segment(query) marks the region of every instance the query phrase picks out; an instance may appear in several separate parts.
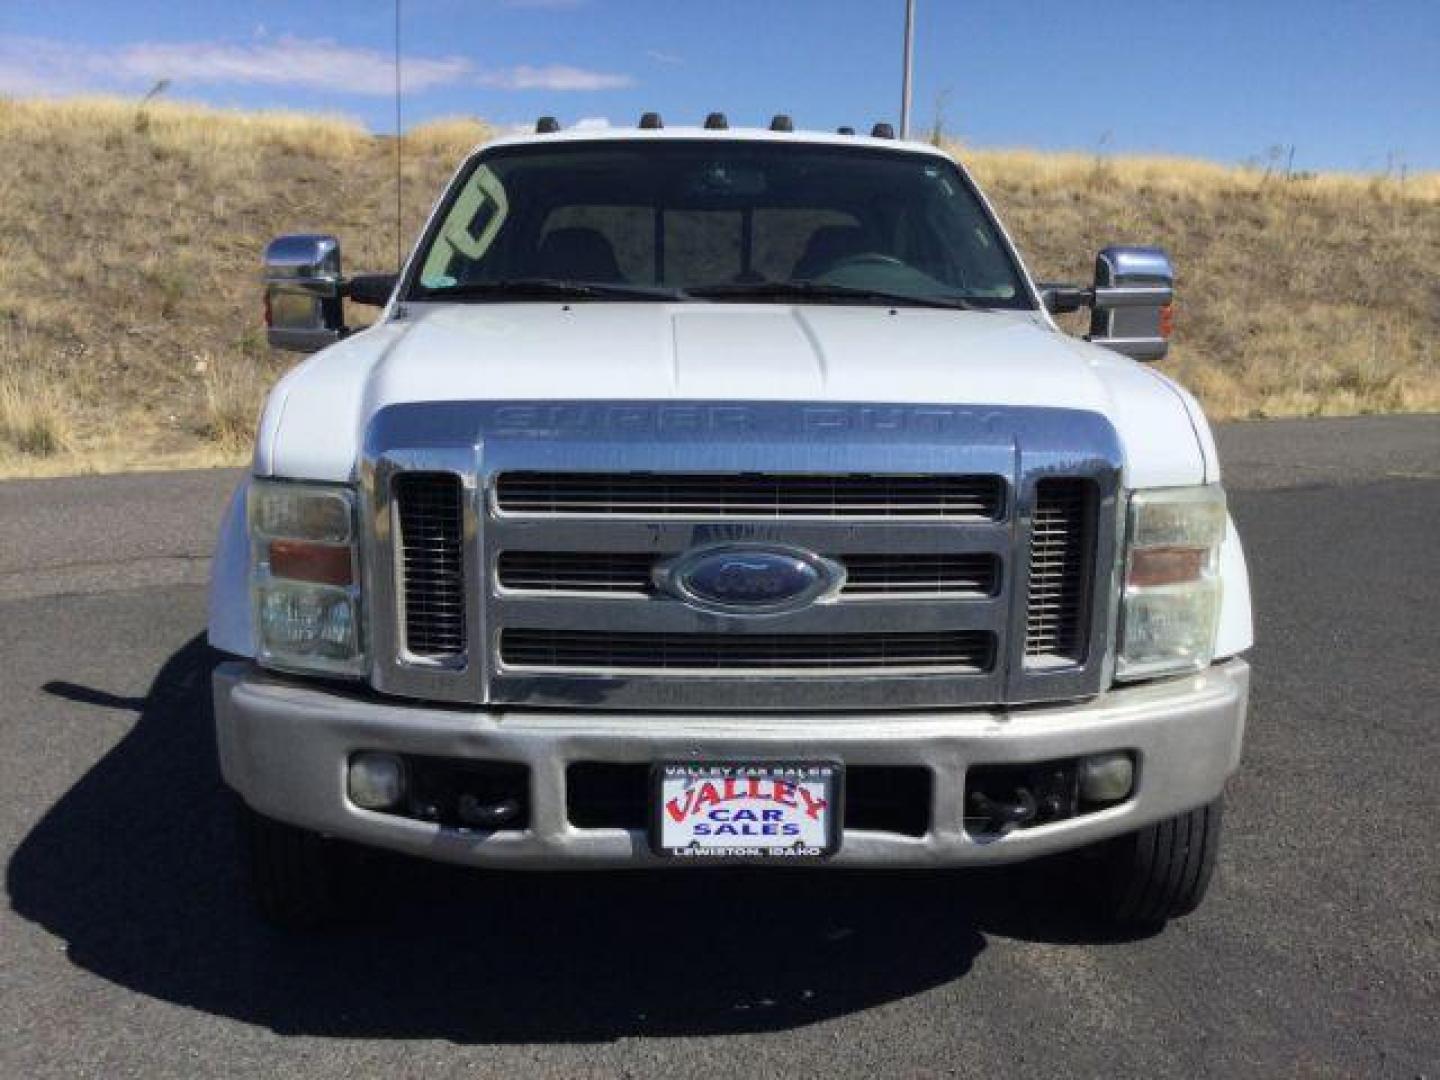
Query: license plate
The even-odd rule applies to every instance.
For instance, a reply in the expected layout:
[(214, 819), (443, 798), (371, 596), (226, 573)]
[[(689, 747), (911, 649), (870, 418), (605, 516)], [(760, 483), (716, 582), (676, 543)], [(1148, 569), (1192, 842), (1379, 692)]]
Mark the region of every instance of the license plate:
[(655, 822), (652, 835), (655, 850), (664, 857), (702, 861), (814, 860), (832, 854), (839, 846), (842, 766), (834, 763), (717, 763), (695, 764), (666, 763), (655, 768)]

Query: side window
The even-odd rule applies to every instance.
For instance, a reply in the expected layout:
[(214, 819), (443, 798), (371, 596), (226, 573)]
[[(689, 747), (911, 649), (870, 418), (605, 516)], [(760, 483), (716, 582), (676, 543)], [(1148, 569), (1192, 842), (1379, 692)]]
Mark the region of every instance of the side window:
[(491, 247), (508, 213), (509, 201), (501, 181), (488, 167), (483, 165), (476, 169), (451, 208), (422, 268), (421, 283), (430, 288), (448, 287), (465, 278), (465, 269), (480, 260)]
[(647, 284), (655, 281), (654, 209), (650, 207), (609, 205), (564, 205), (556, 208), (546, 215), (537, 244), (543, 247), (547, 237), (562, 230), (582, 230), (599, 236), (612, 251), (622, 279), (633, 284)]

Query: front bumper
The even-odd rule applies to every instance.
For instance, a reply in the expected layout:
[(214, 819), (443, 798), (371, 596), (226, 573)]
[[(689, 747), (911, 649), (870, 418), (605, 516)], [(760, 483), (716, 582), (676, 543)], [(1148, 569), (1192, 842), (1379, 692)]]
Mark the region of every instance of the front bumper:
[[(921, 867), (992, 864), (1026, 859), (1104, 839), (1206, 804), (1216, 798), (1238, 764), (1248, 697), (1249, 667), (1234, 659), (1192, 675), (1112, 691), (1086, 703), (1018, 708), (777, 715), (675, 714), (510, 709), (468, 710), (360, 696), (274, 677), (245, 662), (222, 663), (212, 679), (223, 778), (254, 810), (277, 819), (356, 842), (454, 863), (536, 869), (676, 866), (652, 854), (643, 829), (578, 829), (566, 819), (566, 770), (571, 763), (709, 760), (828, 759), (852, 765), (921, 766), (932, 772), (931, 828), (923, 837), (845, 829), (840, 850), (825, 865)], [(530, 771), (530, 820), (524, 831), (478, 833), (360, 809), (346, 798), (346, 761), (357, 750), (524, 763)], [(1132, 750), (1139, 762), (1135, 791), (1127, 801), (1111, 808), (998, 836), (971, 834), (963, 826), (964, 779), (969, 766), (1039, 762), (1112, 750)]]

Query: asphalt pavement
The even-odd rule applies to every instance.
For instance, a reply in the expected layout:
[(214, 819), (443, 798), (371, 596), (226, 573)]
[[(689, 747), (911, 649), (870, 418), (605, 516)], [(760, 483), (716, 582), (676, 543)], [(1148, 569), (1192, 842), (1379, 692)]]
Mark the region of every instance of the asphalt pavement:
[(220, 471), (0, 483), (0, 853), (7, 897), (0, 909), (0, 1076), (835, 1076), (1440, 1076), (1440, 787), (1434, 771), (1440, 756), (1440, 417), (1237, 424), (1219, 432), (1228, 490), (1250, 557), (1260, 633), (1245, 759), (1229, 790), (1225, 842), (1210, 898), (1198, 913), (1151, 935), (1100, 933), (1071, 909), (1064, 877), (1045, 866), (976, 873), (490, 875), (384, 858), (356, 885), (355, 918), (330, 934), (289, 937), (258, 924), (241, 893), (229, 808), (217, 773), (203, 629), (208, 551), (235, 473)]

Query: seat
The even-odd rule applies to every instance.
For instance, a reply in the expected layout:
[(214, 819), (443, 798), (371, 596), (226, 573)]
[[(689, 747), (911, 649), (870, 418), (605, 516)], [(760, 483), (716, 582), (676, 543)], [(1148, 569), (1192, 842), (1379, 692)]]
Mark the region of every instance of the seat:
[(622, 278), (613, 247), (607, 238), (596, 229), (585, 227), (567, 227), (554, 230), (544, 237), (537, 254), (537, 272), (539, 276), (589, 282), (610, 283), (620, 282)]
[(812, 233), (801, 256), (797, 261), (792, 271), (792, 277), (797, 280), (808, 280), (819, 276), (844, 259), (869, 250), (864, 229), (858, 226), (822, 226)]

